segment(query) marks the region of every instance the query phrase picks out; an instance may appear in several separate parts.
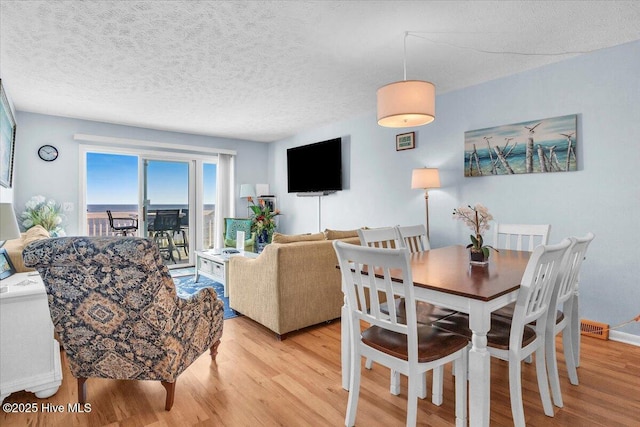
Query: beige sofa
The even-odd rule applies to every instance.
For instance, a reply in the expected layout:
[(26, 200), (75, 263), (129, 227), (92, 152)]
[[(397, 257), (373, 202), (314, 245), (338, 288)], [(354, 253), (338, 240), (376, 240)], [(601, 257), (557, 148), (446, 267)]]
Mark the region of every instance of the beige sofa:
[(25, 232), (21, 233), (21, 237), (16, 239), (8, 240), (5, 243), (2, 247), (7, 250), (6, 251), (17, 273), (22, 272), (34, 271), (34, 269), (26, 267), (24, 264), (22, 253), (25, 247), (32, 242), (50, 237), (49, 233), (46, 229), (39, 225), (36, 225)]
[(229, 295), (229, 305), (233, 309), (274, 331), (280, 339), (289, 332), (334, 319), (340, 318), (343, 301), (340, 272), (337, 268), (337, 259), (332, 243), (334, 238), (338, 238), (349, 243), (359, 244), (359, 240), (355, 231), (337, 231), (327, 230), (323, 233), (307, 235), (290, 236), (274, 234), (273, 243), (269, 244), (257, 258), (235, 257), (230, 259), (227, 283)]

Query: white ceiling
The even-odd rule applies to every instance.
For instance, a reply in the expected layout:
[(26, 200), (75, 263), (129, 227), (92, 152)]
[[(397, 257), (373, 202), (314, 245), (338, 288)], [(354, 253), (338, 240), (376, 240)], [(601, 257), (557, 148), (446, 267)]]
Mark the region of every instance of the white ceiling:
[[(405, 31), (420, 32), (407, 38), (407, 78), (433, 81), (439, 94), (569, 58), (577, 54), (536, 55), (569, 52), (587, 52), (640, 39), (640, 1), (281, 1), (0, 1), (0, 77), (17, 110), (167, 130), (268, 142), (278, 140), (312, 127), (375, 112), (377, 87), (403, 78), (403, 40)], [(477, 50), (502, 52), (495, 55)], [(503, 52), (526, 53), (530, 55), (507, 54)]]

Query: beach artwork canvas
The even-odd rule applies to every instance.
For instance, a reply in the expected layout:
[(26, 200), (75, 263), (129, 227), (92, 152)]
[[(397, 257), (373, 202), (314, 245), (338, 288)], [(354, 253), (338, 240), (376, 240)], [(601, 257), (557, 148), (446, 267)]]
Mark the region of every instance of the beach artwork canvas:
[(464, 173), (466, 177), (536, 173), (577, 171), (576, 151), (577, 147), (577, 114), (537, 120), (470, 131), (465, 132)]

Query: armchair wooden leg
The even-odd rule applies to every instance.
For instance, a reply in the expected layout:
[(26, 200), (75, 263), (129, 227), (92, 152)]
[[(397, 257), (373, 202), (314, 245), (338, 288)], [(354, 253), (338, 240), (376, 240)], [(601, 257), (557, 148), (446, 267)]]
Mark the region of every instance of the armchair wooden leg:
[(81, 405), (86, 403), (86, 382), (87, 378), (77, 378), (78, 396), (78, 401)]
[(220, 344), (220, 342), (222, 341), (218, 340), (211, 346), (210, 351), (211, 357), (214, 362), (215, 360), (218, 352), (218, 348)]
[(175, 388), (175, 382), (169, 382), (161, 381), (161, 383), (166, 390), (166, 396), (165, 409), (166, 411), (170, 411), (172, 407), (174, 402)]

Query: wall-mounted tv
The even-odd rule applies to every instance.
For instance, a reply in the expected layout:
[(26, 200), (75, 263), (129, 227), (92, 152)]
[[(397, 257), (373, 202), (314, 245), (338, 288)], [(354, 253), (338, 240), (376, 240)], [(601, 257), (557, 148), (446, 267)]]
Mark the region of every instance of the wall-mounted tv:
[(342, 190), (342, 143), (341, 138), (333, 139), (312, 144), (287, 149), (287, 167), (288, 193), (303, 193), (320, 192), (327, 193)]

